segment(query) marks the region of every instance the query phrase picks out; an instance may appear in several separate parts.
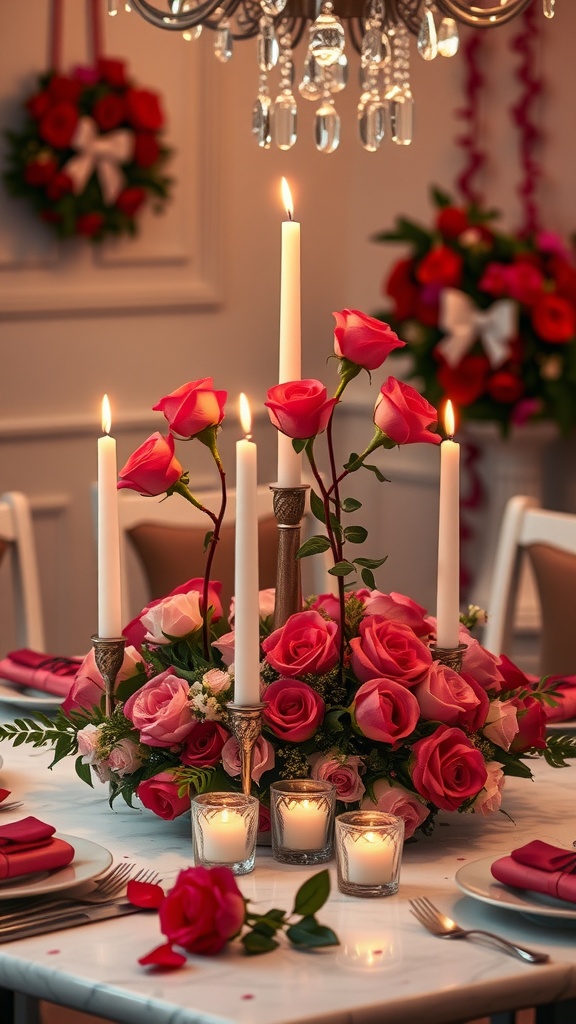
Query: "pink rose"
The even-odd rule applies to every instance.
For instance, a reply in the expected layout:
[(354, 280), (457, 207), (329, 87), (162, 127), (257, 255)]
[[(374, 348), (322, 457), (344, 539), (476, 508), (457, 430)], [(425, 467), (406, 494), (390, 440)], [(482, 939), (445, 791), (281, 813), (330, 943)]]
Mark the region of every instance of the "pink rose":
[(431, 665), (427, 677), (414, 688), (414, 693), (419, 704), (422, 717), (427, 720), (441, 722), (448, 725), (458, 725), (473, 732), (480, 728), (484, 723), (489, 709), (489, 701), (486, 692), (471, 675), (458, 673), (436, 660)]
[(129, 738), (125, 736), (117, 743), (111, 751), (107, 759), (107, 766), (119, 776), (122, 777), (137, 770), (143, 763), (138, 744)]
[(412, 771), (412, 781), (418, 793), (438, 807), (450, 811), (457, 810), (465, 801), (477, 795), (485, 786), (488, 775), (482, 754), (459, 728), (440, 725), (433, 734), (418, 741), (412, 747), (413, 760)]
[(429, 815), (429, 810), (418, 796), (397, 783), (393, 785), (383, 778), (375, 780), (373, 788), (375, 801), (367, 796), (363, 798), (361, 809), (372, 810), (376, 809), (383, 812), (393, 814), (403, 819), (405, 826), (405, 839), (411, 838), (417, 829)]
[(166, 747), (183, 742), (196, 724), (192, 717), (188, 700), (190, 686), (189, 682), (176, 676), (169, 669), (150, 680), (127, 700), (124, 706), (124, 713), (140, 733), (140, 742), (153, 747)]
[[(94, 650), (92, 647), (85, 657), (77, 672), (69, 692), (62, 705), (62, 710), (67, 714), (71, 711), (82, 707), (87, 709), (99, 706), (104, 693), (104, 682), (95, 662)], [(136, 666), (144, 664), (142, 657), (134, 646), (129, 645), (125, 648), (123, 661), (115, 681), (115, 689), (123, 681), (134, 675), (136, 671)]]
[(505, 750), (509, 750), (512, 743), (519, 730), (516, 705), (511, 701), (502, 701), (496, 700), (490, 703), (488, 715), (482, 730), (484, 736), (491, 742)]
[(475, 813), (485, 816), (499, 810), (502, 800), (502, 793), (505, 781), (505, 776), (498, 762), (493, 761), (486, 763), (487, 775), (487, 779), (484, 787), (480, 792), (474, 802), (472, 809)]
[(328, 399), (326, 387), (319, 381), (314, 379), (304, 379), (276, 385), (268, 390), (265, 405), (269, 411), (269, 417), (273, 426), (288, 436), (295, 439), (308, 439), (324, 431), (327, 426), (338, 398)]
[(432, 663), (432, 656), (429, 649), (416, 635), (410, 627), (396, 620), (391, 620), (382, 615), (372, 615), (362, 619), (360, 623), (360, 635), (350, 641), (352, 666), (357, 677), (363, 682), (380, 677), (393, 677), (408, 687), (414, 686), (425, 678)]
[[(267, 588), (259, 591), (258, 606), (259, 604), (259, 615), (260, 619), (265, 620), (274, 614), (275, 606), (275, 588)], [(233, 627), (235, 615), (235, 597), (233, 596), (230, 603), (230, 609), (228, 619), (229, 625)]]
[(224, 417), (224, 409), (227, 397), (227, 391), (215, 391), (212, 378), (206, 378), (187, 383), (159, 401), (152, 409), (163, 412), (172, 432), (186, 438), (193, 438), (207, 428), (219, 425)]
[[(203, 613), (203, 578), (196, 577), (187, 581), (176, 588), (165, 597), (154, 600), (147, 605), (140, 614), (129, 623), (123, 630), (123, 634), (134, 647), (140, 648), (146, 636), (147, 629), (143, 624), (143, 617), (158, 606), (179, 594), (187, 594), (194, 591), (198, 592), (200, 600), (200, 609)], [(216, 622), (222, 615), (222, 607), (219, 595), (222, 587), (220, 581), (210, 582), (208, 593), (208, 606), (214, 609), (212, 622)]]
[(228, 673), (216, 668), (207, 671), (202, 678), (202, 685), (208, 689), (213, 694), (217, 694), (222, 693), (229, 689), (232, 684), (231, 676)]
[(169, 771), (164, 771), (140, 783), (135, 793), (143, 805), (165, 820), (172, 820), (190, 810), (191, 804), (189, 796), (178, 796), (179, 787), (173, 780), (173, 774)]
[(299, 677), (306, 674), (321, 675), (326, 674), (337, 664), (339, 655), (337, 641), (338, 627), (336, 623), (326, 620), (317, 611), (309, 610), (293, 614), (282, 627), (276, 630), (262, 642), (262, 648), (270, 665), (281, 674), (290, 677)]
[(396, 445), (420, 442), (440, 443), (441, 439), (440, 435), (430, 431), (437, 424), (437, 413), (433, 406), (411, 386), (390, 376), (382, 385), (374, 410), (374, 423)]
[(118, 489), (129, 488), (147, 496), (156, 496), (168, 492), (182, 476), (183, 468), (174, 454), (175, 448), (174, 439), (170, 436), (164, 437), (158, 432), (154, 432), (139, 448), (135, 450), (119, 473)]
[(229, 737), (229, 733), (215, 721), (206, 720), (202, 722), (195, 721), (191, 730), (186, 736), (184, 749), (180, 756), (182, 763), (186, 765), (205, 767), (216, 765), (220, 760), (223, 748)]
[(245, 903), (232, 872), (228, 867), (216, 867), (209, 869), (202, 866), (181, 870), (174, 886), (160, 904), (159, 911), (160, 928), (170, 943), (182, 947), (190, 953), (211, 956), (219, 953), (226, 944), (240, 932), (245, 918)]
[(174, 594), (160, 601), (140, 616), (142, 626), (146, 629), (145, 640), (157, 644), (166, 644), (171, 642), (173, 638), (183, 638), (198, 630), (202, 625), (202, 616), (200, 610), (200, 596), (197, 590), (191, 590), (187, 593)]
[(231, 631), (222, 635), (218, 640), (212, 641), (212, 646), (216, 648), (221, 654), (223, 662), (226, 667), (230, 667), (234, 661), (235, 631)]
[(357, 691), (352, 708), (357, 725), (363, 735), (374, 740), (398, 746), (401, 740), (410, 735), (416, 727), (419, 717), (419, 708), (418, 703), (412, 692), (403, 685), (390, 678), (376, 678), (362, 684)]
[(97, 762), (101, 756), (99, 752), (100, 740), (102, 727), (90, 723), (77, 732), (78, 753), (82, 758), (82, 763), (91, 765)]
[(488, 651), (462, 627), (459, 634), (459, 642), (467, 645), (463, 657), (463, 671), (467, 674), (472, 676), (481, 685), (484, 690), (499, 693), (504, 687), (504, 681), (497, 656)]
[(324, 701), (312, 687), (300, 680), (280, 679), (268, 686), (263, 696), (265, 707), (263, 714), (265, 723), (276, 736), (293, 743), (303, 742), (314, 735), (323, 719), (325, 710)]
[(331, 782), (335, 786), (337, 799), (347, 803), (359, 801), (365, 791), (365, 787), (360, 777), (360, 772), (365, 768), (362, 759), (355, 755), (343, 756), (336, 750), (325, 754), (314, 754), (309, 757), (311, 768), (311, 777), (318, 780)]
[(337, 319), (334, 334), (334, 349), (336, 355), (368, 370), (373, 370), (379, 367), (393, 350), (404, 346), (405, 342), (401, 341), (389, 325), (355, 309), (345, 309), (332, 315)]
[(486, 267), (478, 285), (479, 290), (484, 291), (493, 296), (498, 297), (504, 296), (508, 294), (508, 265), (496, 262), (491, 262)]
[(533, 305), (544, 292), (544, 279), (540, 270), (526, 261), (520, 261), (508, 266), (507, 272), (508, 293), (512, 299), (527, 305)]
[(386, 595), (374, 589), (365, 603), (365, 614), (383, 616), (406, 624), (420, 637), (429, 635), (429, 626), (426, 616), (426, 609), (405, 595), (394, 592)]
[(340, 605), (338, 596), (334, 594), (320, 594), (310, 606), (311, 609), (320, 613), (338, 623), (340, 622)]
[[(251, 778), (258, 785), (263, 774), (273, 768), (275, 763), (275, 753), (272, 744), (260, 734), (254, 746), (251, 770)], [(238, 741), (233, 737), (229, 737), (222, 750), (222, 763), (225, 770), (230, 777), (238, 777), (241, 772), (241, 765)]]

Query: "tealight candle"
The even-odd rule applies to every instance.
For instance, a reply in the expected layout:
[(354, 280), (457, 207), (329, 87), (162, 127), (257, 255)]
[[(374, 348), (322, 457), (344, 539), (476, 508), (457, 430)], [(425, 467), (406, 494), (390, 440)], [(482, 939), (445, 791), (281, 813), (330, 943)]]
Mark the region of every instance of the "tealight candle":
[(192, 832), (195, 863), (206, 866), (227, 865), (236, 874), (244, 874), (253, 870), (255, 859), (255, 852), (258, 824), (259, 803), (256, 798), (238, 793), (220, 792), (208, 792), (196, 796), (192, 802)]
[(203, 823), (203, 835), (204, 859), (214, 864), (227, 864), (244, 860), (246, 856), (247, 844), (247, 826), (241, 815), (236, 811), (223, 808)]
[(283, 844), (285, 848), (292, 850), (319, 850), (324, 846), (326, 830), (326, 810), (309, 799), (304, 799), (285, 804), (281, 811), (283, 822)]
[(394, 840), (389, 836), (383, 835), (370, 831), (359, 836), (357, 840), (348, 844), (348, 881), (358, 884), (380, 885), (390, 882), (393, 874), (395, 847)]
[(339, 815), (336, 820), (336, 844), (338, 883), (340, 891), (355, 896), (381, 896), (395, 893), (398, 889), (404, 830), (404, 820), (393, 815), (378, 811), (360, 810)]
[(272, 850), (274, 858), (282, 862), (297, 864), (314, 864), (329, 860), (332, 854), (332, 836), (335, 799), (335, 788), (332, 783), (308, 779), (297, 779), (273, 783), (270, 788), (272, 837)]

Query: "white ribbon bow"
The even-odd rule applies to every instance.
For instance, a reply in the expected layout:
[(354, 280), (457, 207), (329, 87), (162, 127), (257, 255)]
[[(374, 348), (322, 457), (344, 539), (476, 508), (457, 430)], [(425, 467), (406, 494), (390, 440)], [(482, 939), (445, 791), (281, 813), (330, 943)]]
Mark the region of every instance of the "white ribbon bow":
[(134, 149), (134, 133), (128, 129), (118, 129), (101, 135), (95, 121), (89, 117), (82, 117), (78, 123), (71, 145), (79, 154), (71, 157), (63, 169), (72, 180), (74, 193), (79, 194), (83, 191), (92, 173), (96, 170), (105, 206), (110, 206), (114, 204), (124, 185), (125, 179), (119, 165), (127, 162), (131, 159)]
[(516, 335), (517, 327), (517, 304), (509, 299), (498, 300), (486, 310), (479, 309), (471, 298), (465, 293), (453, 288), (444, 288), (441, 293), (439, 325), (448, 334), (437, 346), (450, 366), (455, 366), (460, 362), (477, 339), (481, 340), (491, 366), (495, 368), (505, 362), (509, 355), (510, 343)]

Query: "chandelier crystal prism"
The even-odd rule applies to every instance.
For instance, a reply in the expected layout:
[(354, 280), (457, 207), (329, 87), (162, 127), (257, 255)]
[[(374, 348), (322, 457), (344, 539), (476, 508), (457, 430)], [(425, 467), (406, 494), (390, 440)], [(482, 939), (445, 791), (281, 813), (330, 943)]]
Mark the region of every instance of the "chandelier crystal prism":
[[(301, 98), (315, 104), (315, 140), (318, 151), (332, 154), (338, 147), (342, 129), (336, 105), (336, 95), (346, 86), (349, 72), (348, 48), (360, 55), (360, 95), (357, 112), (359, 142), (370, 152), (376, 152), (386, 138), (401, 146), (412, 142), (414, 102), (410, 82), (411, 37), (416, 40), (415, 53), (426, 61), (457, 54), (460, 24), (480, 29), (504, 25), (538, 1), (546, 18), (555, 14), (555, 0), (153, 0), (132, 0), (125, 5), (116, 0), (108, 0), (108, 14), (115, 15), (121, 6), (136, 12), (154, 27), (181, 33), (187, 41), (197, 39), (206, 27), (214, 32), (214, 54), (221, 63), (231, 60), (236, 42), (255, 38), (258, 88), (252, 112), (252, 131), (258, 147), (268, 149), (273, 145), (288, 151), (297, 141), (297, 104), (295, 90)], [(297, 85), (293, 51), (301, 42), (304, 48), (303, 67)]]

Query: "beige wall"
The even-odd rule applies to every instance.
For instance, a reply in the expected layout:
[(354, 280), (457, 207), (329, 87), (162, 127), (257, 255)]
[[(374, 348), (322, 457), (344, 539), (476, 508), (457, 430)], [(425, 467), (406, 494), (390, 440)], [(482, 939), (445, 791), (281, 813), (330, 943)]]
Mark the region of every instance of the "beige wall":
[[(383, 272), (398, 253), (370, 242), (371, 234), (390, 225), (397, 212), (429, 217), (428, 186), (433, 182), (450, 189), (461, 166), (453, 111), (461, 96), (462, 59), (427, 64), (413, 55), (413, 90), (416, 101), (416, 138), (411, 148), (385, 144), (377, 155), (364, 152), (355, 138), (356, 68), (347, 91), (338, 102), (344, 120), (342, 148), (330, 157), (314, 151), (311, 108), (300, 99), (300, 140), (290, 153), (259, 151), (250, 133), (251, 109), (258, 81), (253, 42), (240, 44), (230, 65), (218, 65), (210, 52), (212, 35), (192, 44), (147, 26), (134, 14), (105, 20), (105, 36), (108, 55), (125, 57), (141, 85), (160, 89), (166, 97), (169, 142), (174, 148), (174, 201), (167, 219), (147, 221), (140, 242), (124, 242), (95, 259), (84, 242), (55, 247), (20, 204), (0, 194), (0, 322), (3, 359), (0, 380), (0, 490), (23, 489), (33, 498), (40, 549), (50, 651), (85, 650), (96, 627), (95, 559), (90, 518), (89, 483), (94, 479), (100, 396), (107, 390), (113, 401), (120, 460), (164, 421), (148, 410), (160, 396), (186, 380), (210, 375), (234, 397), (244, 389), (258, 406), (277, 371), (280, 220), (279, 179), (284, 173), (292, 184), (302, 228), (304, 374), (329, 379), (333, 368), (324, 364), (331, 348), (332, 310), (350, 306), (372, 311), (379, 306)], [(408, 483), (401, 477), (383, 491), (366, 490), (375, 527), (382, 535), (370, 546), (392, 556), (380, 581), (384, 589), (408, 589), (429, 603), (433, 597), (436, 452), (408, 456)], [(548, 228), (570, 232), (576, 225), (573, 42), (576, 32), (576, 6), (563, 1), (553, 22), (542, 22), (542, 63), (547, 85), (541, 108), (545, 138), (541, 206)], [(505, 110), (516, 95), (507, 46), (509, 27), (492, 34), (485, 108), (485, 137), (489, 155), (484, 181), (490, 202), (505, 209), (508, 225), (518, 223), (516, 138)], [(18, 104), (45, 63), (48, 0), (28, 0), (3, 10), (3, 60), (0, 66), (0, 119), (5, 126), (18, 124)], [(67, 0), (66, 66), (85, 59), (80, 3)], [(257, 426), (262, 480), (273, 477), (275, 440), (263, 417)], [(196, 478), (205, 478), (209, 468), (197, 446), (184, 450)], [(231, 414), (221, 442), (230, 469), (237, 424)], [(368, 433), (372, 395), (365, 414), (351, 415), (349, 431)], [(2, 613), (0, 647), (10, 646), (9, 621)], [(213, 105), (207, 99), (211, 88), (217, 92)], [(197, 86), (205, 73), (209, 86)]]

